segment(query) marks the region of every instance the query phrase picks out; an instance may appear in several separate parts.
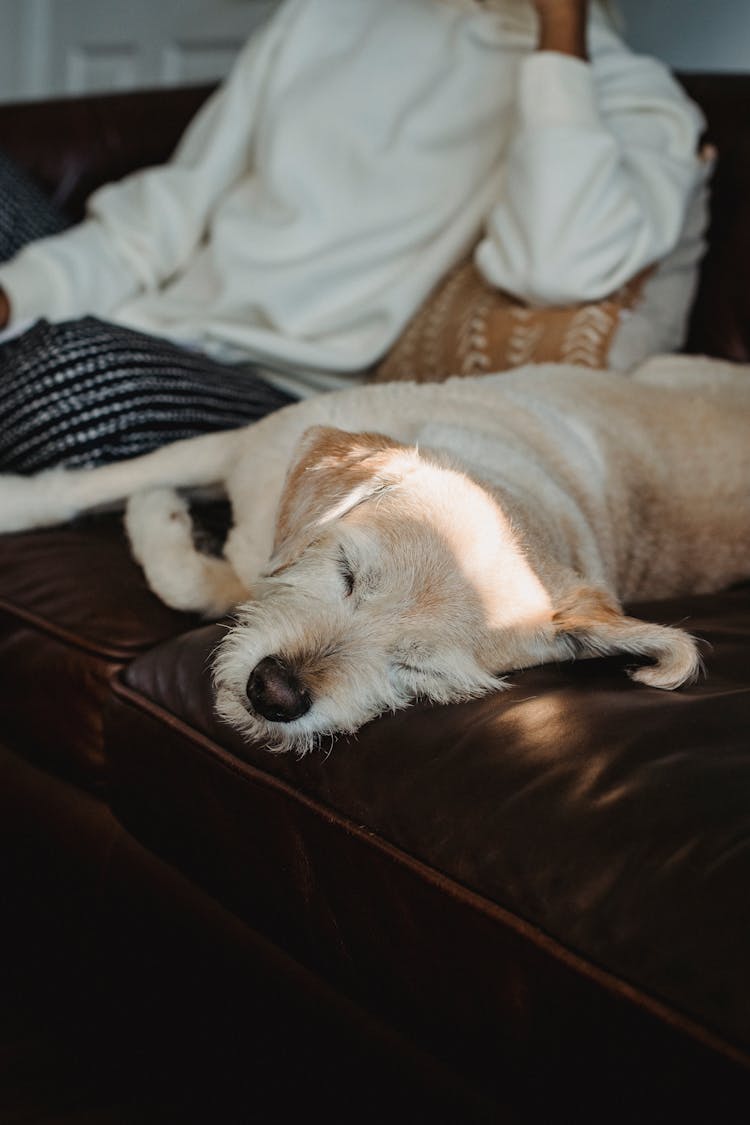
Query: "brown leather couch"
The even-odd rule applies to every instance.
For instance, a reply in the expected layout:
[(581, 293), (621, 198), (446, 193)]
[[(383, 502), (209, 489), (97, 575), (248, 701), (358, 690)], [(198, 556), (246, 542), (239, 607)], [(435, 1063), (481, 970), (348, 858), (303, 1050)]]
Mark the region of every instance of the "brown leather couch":
[[(96, 993), (103, 1038), (136, 1065), (166, 1066), (167, 1042), (179, 1044), (183, 1114), (204, 1068), (212, 1094), (201, 1121), (241, 1121), (325, 1108), (331, 1120), (562, 1121), (747, 1121), (750, 1051), (750, 587), (637, 607), (638, 614), (665, 623), (684, 622), (705, 641), (706, 677), (693, 687), (670, 694), (632, 685), (617, 658), (544, 667), (515, 675), (511, 692), (456, 707), (413, 707), (301, 761), (246, 745), (214, 718), (207, 665), (222, 628), (168, 610), (151, 594), (126, 549), (117, 515), (0, 540), (0, 873), (7, 966), (39, 973), (63, 1005)], [(19, 158), (75, 218), (94, 185), (166, 156), (206, 89), (0, 107), (0, 144)], [(708, 135), (722, 152), (715, 182), (711, 243), (692, 320), (689, 349), (750, 362), (750, 75), (684, 78), (708, 114)]]

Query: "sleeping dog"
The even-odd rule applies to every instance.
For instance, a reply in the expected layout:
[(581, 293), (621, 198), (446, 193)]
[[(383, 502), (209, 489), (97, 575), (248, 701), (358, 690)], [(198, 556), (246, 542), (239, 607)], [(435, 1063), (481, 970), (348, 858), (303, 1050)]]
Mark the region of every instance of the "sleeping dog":
[[(608, 653), (631, 653), (638, 661), (628, 674), (653, 688), (674, 689), (696, 677), (700, 664), (696, 641), (684, 631), (627, 617), (620, 602), (716, 590), (750, 575), (750, 369), (714, 361), (667, 356), (650, 362), (630, 377), (552, 364), (436, 384), (388, 383), (327, 394), (292, 405), (249, 427), (175, 443), (143, 457), (92, 470), (56, 470), (33, 477), (0, 476), (0, 531), (60, 523), (85, 510), (127, 501), (126, 524), (133, 552), (154, 591), (169, 605), (218, 617), (232, 611), (236, 621), (218, 648), (215, 669), (217, 710), (228, 722), (271, 749), (307, 750), (326, 734), (354, 731), (372, 717), (418, 698), (441, 702), (465, 699), (506, 686), (505, 674), (531, 665)], [(218, 486), (231, 500), (234, 520), (220, 559), (196, 551), (187, 501), (177, 492)]]

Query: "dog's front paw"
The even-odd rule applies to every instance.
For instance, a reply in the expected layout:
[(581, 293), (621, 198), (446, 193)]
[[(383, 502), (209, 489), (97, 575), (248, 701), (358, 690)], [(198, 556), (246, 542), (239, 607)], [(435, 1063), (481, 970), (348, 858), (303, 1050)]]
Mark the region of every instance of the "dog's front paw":
[(32, 476), (9, 474), (0, 474), (0, 532), (7, 533), (64, 523), (76, 514), (74, 509), (64, 496), (64, 471), (51, 471)]
[(158, 487), (133, 494), (127, 501), (125, 516), (125, 525), (134, 558), (142, 565), (156, 551), (175, 549), (182, 552), (192, 548), (192, 523), (187, 503), (174, 489), (167, 487)]
[(187, 503), (172, 488), (153, 488), (133, 495), (127, 502), (125, 522), (133, 556), (142, 566), (151, 589), (168, 605), (177, 610), (201, 613), (210, 618), (220, 617), (247, 597), (247, 590), (225, 559), (206, 556), (195, 549), (192, 532), (192, 521)]

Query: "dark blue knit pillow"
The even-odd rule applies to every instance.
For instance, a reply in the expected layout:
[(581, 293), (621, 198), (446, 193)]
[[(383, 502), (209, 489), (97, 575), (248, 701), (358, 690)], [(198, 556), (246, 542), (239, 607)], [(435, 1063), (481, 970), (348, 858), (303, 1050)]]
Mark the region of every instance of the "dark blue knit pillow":
[(0, 472), (34, 472), (55, 466), (90, 467), (142, 454), (173, 441), (249, 423), (294, 400), (292, 396), (266, 382), (251, 369), (218, 363), (206, 356), (161, 339), (90, 317), (56, 324), (40, 321), (20, 336), (0, 346)]
[(71, 224), (59, 209), (47, 198), (39, 187), (6, 155), (0, 150), (0, 262), (10, 258), (27, 243), (39, 238), (59, 232)]

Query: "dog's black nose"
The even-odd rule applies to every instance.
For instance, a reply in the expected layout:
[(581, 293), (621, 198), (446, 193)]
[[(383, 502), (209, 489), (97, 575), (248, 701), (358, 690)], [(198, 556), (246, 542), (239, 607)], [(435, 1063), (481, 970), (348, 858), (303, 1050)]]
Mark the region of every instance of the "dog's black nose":
[(273, 722), (289, 722), (302, 716), (310, 709), (312, 702), (310, 695), (306, 692), (292, 671), (276, 657), (270, 656), (260, 661), (249, 676), (246, 689), (246, 693), (251, 706), (256, 713)]

